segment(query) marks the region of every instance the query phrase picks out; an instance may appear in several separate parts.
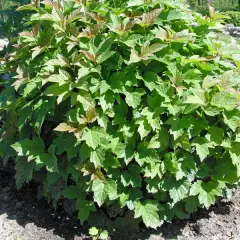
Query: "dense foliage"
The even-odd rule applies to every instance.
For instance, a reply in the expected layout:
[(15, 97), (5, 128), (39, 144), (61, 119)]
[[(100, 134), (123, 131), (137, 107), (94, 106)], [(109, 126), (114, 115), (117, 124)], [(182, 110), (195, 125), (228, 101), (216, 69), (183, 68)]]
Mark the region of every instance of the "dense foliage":
[(225, 22), (234, 24), (236, 26), (240, 26), (240, 12), (232, 11), (226, 11), (228, 12), (224, 12), (224, 15), (228, 16), (229, 18), (225, 20)]
[(218, 11), (224, 12), (227, 11), (238, 11), (240, 8), (240, 1), (238, 0), (228, 0), (230, 1), (222, 0), (187, 0), (187, 1), (191, 7), (193, 9), (199, 12), (203, 13), (207, 13), (208, 11), (208, 4), (210, 4)]
[(24, 12), (17, 12), (16, 9), (20, 6), (24, 4), (30, 3), (30, 0), (18, 0), (12, 1), (14, 0), (10, 1), (4, 1), (4, 5), (3, 3), (2, 6), (0, 2), (0, 38), (6, 38), (9, 40), (13, 41), (13, 38), (17, 36), (20, 31), (23, 31), (26, 26), (24, 25), (23, 18), (25, 14)]
[(16, 159), (16, 181), (18, 188), (33, 179), (42, 184), (39, 189), (44, 196), (55, 204), (67, 199), (68, 203), (76, 203), (79, 218), (82, 224), (87, 220), (92, 224), (103, 229), (137, 229), (141, 219), (147, 227), (157, 228), (165, 221), (170, 221), (174, 218), (186, 218), (199, 207), (209, 207), (230, 188), (238, 183), (240, 174), (240, 140), (239, 129), (240, 123), (239, 96), (240, 76), (240, 49), (233, 40), (223, 38), (215, 31), (221, 28), (219, 21), (220, 16), (211, 9), (209, 18), (197, 13), (193, 13), (178, 1), (168, 0), (90, 1), (65, 1), (63, 6), (49, 0), (45, 0), (41, 9), (28, 4), (18, 9), (34, 11), (27, 23), (33, 28), (30, 32), (21, 32), (14, 51), (6, 57), (6, 71), (11, 73), (11, 79), (2, 81), (2, 91), (0, 97), (0, 106), (2, 119), (0, 153), (5, 163), (9, 158)]

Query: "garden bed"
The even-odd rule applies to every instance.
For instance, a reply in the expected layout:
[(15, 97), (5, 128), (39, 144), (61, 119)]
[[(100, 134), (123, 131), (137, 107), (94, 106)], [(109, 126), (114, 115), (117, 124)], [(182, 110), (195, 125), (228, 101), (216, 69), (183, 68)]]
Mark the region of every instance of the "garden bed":
[[(14, 173), (5, 168), (0, 168), (0, 240), (61, 240), (65, 239), (70, 240), (78, 240), (87, 239), (87, 227), (81, 227), (76, 216), (69, 216), (59, 209), (56, 212), (51, 205), (48, 205), (46, 201), (37, 199), (37, 188), (35, 184), (30, 185), (19, 191), (15, 189)], [(170, 224), (166, 224), (156, 232), (154, 231), (143, 230), (138, 234), (133, 234), (131, 237), (123, 232), (117, 234), (113, 239), (147, 239), (151, 240), (174, 239), (191, 239), (200, 240), (240, 239), (240, 188), (234, 192), (233, 197), (229, 201), (224, 199), (220, 200), (216, 205), (207, 210), (200, 210), (193, 215), (191, 220), (185, 221), (178, 220)]]

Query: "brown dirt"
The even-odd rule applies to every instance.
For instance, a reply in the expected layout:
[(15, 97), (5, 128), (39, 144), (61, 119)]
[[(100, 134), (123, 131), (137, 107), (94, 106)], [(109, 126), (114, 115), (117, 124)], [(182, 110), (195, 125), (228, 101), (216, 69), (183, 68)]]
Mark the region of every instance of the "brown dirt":
[[(87, 226), (81, 227), (75, 215), (70, 217), (60, 209), (56, 210), (45, 201), (37, 199), (37, 189), (36, 185), (30, 185), (19, 191), (15, 189), (14, 173), (7, 169), (0, 168), (0, 240), (80, 240), (91, 239), (86, 236), (87, 230)], [(204, 240), (240, 240), (240, 189), (236, 189), (231, 200), (222, 199), (214, 206), (208, 210), (200, 210), (192, 215), (191, 220), (181, 221), (176, 221), (164, 224), (158, 231), (151, 231), (144, 229), (136, 236), (127, 236), (121, 233), (111, 239), (118, 240), (132, 239), (133, 240), (161, 240), (165, 239)]]

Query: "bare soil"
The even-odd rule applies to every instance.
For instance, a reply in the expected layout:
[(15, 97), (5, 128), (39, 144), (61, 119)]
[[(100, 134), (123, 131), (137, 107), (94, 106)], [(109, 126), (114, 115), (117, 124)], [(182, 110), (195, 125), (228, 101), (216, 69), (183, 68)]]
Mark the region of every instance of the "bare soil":
[[(69, 216), (60, 208), (56, 211), (53, 207), (44, 200), (37, 199), (37, 185), (31, 184), (18, 192), (15, 187), (14, 176), (14, 171), (0, 167), (0, 240), (83, 240), (92, 239), (87, 236), (87, 226), (80, 226), (76, 216)], [(138, 240), (161, 240), (165, 239), (200, 240), (240, 240), (240, 189), (236, 189), (231, 200), (220, 199), (217, 204), (208, 210), (200, 210), (194, 214), (190, 220), (176, 221), (164, 224), (159, 230), (153, 231), (142, 229), (140, 233), (131, 236), (122, 232), (110, 238), (114, 240), (123, 240), (127, 239)]]

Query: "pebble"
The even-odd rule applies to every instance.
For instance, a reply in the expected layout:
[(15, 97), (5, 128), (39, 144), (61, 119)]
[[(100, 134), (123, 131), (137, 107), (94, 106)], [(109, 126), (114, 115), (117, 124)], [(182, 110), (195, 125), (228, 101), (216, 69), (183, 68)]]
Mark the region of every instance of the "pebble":
[(227, 35), (236, 36), (234, 37), (239, 37), (240, 35), (240, 27), (235, 26), (232, 24), (226, 24), (225, 27), (226, 27), (225, 30), (225, 34)]
[(9, 42), (8, 39), (0, 39), (0, 51), (3, 50), (4, 47), (7, 46)]

